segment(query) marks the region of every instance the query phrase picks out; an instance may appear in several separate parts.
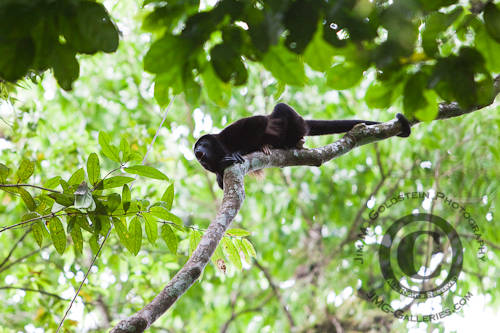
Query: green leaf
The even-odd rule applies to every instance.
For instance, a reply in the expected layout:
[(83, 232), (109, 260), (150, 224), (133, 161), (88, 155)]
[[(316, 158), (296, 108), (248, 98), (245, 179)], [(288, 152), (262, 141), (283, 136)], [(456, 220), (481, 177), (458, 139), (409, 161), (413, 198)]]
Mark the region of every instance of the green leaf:
[(373, 108), (387, 108), (391, 105), (394, 88), (385, 82), (374, 81), (368, 88), (365, 95), (365, 100), (368, 107)]
[(132, 166), (124, 168), (124, 171), (129, 172), (127, 173), (135, 174), (146, 177), (155, 179), (164, 180), (169, 180), (167, 176), (160, 171), (153, 167), (144, 165), (134, 165), (136, 166)]
[(45, 187), (51, 189), (53, 189), (60, 184), (61, 177), (60, 176), (56, 176), (56, 177), (51, 178), (46, 181), (43, 185)]
[(328, 43), (323, 39), (323, 35), (322, 33), (323, 29), (319, 28), (316, 32), (314, 37), (307, 47), (304, 54), (304, 61), (313, 69), (317, 71), (323, 72), (329, 69), (332, 63), (335, 53), (335, 49)]
[(202, 73), (202, 77), (205, 89), (211, 101), (221, 107), (226, 107), (228, 104), (231, 97), (231, 89), (230, 85), (225, 83), (221, 81), (215, 73), (211, 64), (209, 64)]
[(127, 211), (130, 207), (131, 201), (131, 192), (129, 186), (125, 184), (124, 186), (123, 184), (122, 195), (122, 206), (124, 211), (127, 212)]
[(434, 12), (430, 14), (427, 18), (425, 22), (425, 26), (422, 33), (422, 46), (426, 54), (431, 57), (435, 56), (439, 53), (438, 44), (439, 41), (438, 36), (444, 33), (451, 24), (461, 15), (463, 11), (463, 7), (458, 7), (449, 13)]
[(246, 262), (250, 263), (251, 261), (251, 257), (246, 248), (241, 238), (233, 239), (233, 240), (237, 249), (240, 254), (241, 251), (244, 255), (245, 259)]
[(356, 85), (360, 81), (363, 76), (364, 68), (358, 64), (351, 62), (344, 62), (335, 65), (328, 70), (326, 74), (327, 76), (327, 85), (332, 88), (338, 90), (342, 90), (350, 88)]
[(59, 84), (63, 89), (68, 91), (72, 89), (72, 84), (79, 76), (79, 64), (76, 58), (76, 52), (72, 48), (67, 45), (56, 44), (53, 50), (53, 56), (52, 63), (54, 76)]
[(66, 246), (66, 236), (63, 225), (58, 217), (54, 217), (49, 220), (48, 228), (53, 243), (58, 253), (62, 255), (64, 253)]
[(242, 242), (245, 247), (247, 251), (250, 256), (256, 258), (256, 252), (253, 246), (248, 239), (244, 238), (243, 237)]
[(174, 184), (170, 184), (172, 185), (169, 185), (164, 193), (161, 198), (161, 201), (164, 201), (166, 204), (166, 209), (171, 210), (173, 204), (174, 194)]
[(222, 240), (223, 247), (227, 256), (229, 260), (238, 270), (242, 270), (242, 264), (240, 256), (232, 240), (226, 237), (223, 237)]
[(34, 171), (35, 166), (33, 162), (29, 160), (25, 159), (24, 158), (21, 162), (16, 174), (18, 181), (19, 182), (23, 182), (30, 178)]
[(219, 78), (224, 82), (229, 83), (231, 80), (234, 85), (242, 85), (247, 82), (248, 73), (240, 55), (230, 44), (222, 43), (214, 46), (210, 51), (210, 61)]
[(0, 163), (0, 183), (5, 183), (8, 176), (10, 172), (10, 168), (9, 168), (5, 165), (2, 163)]
[(199, 231), (195, 230), (191, 230), (190, 232), (189, 239), (189, 256), (191, 257), (192, 254), (198, 245), (201, 239), (201, 234)]
[(42, 221), (38, 221), (33, 224), (32, 225), (32, 231), (35, 239), (40, 248), (43, 244), (43, 229), (45, 228)]
[(20, 79), (27, 74), (28, 70), (33, 63), (35, 56), (35, 46), (32, 38), (28, 37), (23, 38), (9, 39), (2, 39), (2, 43), (0, 43), (0, 54), (2, 55), (0, 58), (0, 77), (8, 81), (13, 82)]
[(124, 185), (133, 181), (134, 181), (134, 178), (130, 177), (122, 176), (116, 176), (102, 180), (102, 188), (105, 189), (120, 187)]
[(87, 170), (89, 181), (91, 185), (95, 185), (100, 179), (100, 168), (99, 159), (96, 153), (91, 153), (88, 158), (87, 163)]
[(143, 215), (145, 222), (145, 229), (147, 237), (149, 241), (154, 246), (158, 237), (158, 227), (156, 219), (151, 214), (147, 213), (143, 213)]
[(34, 200), (29, 192), (22, 187), (18, 187), (17, 190), (21, 197), (24, 202), (29, 210), (32, 211), (36, 209), (36, 205)]
[(65, 35), (71, 45), (77, 50), (82, 53), (92, 54), (98, 51), (103, 51), (108, 53), (116, 51), (119, 43), (119, 36), (118, 31), (114, 24), (111, 20), (105, 8), (102, 4), (91, 1), (80, 1), (76, 10), (75, 9), (76, 17), (66, 24), (70, 25), (65, 27)]
[(232, 236), (245, 237), (251, 235), (251, 233), (243, 229), (237, 228), (231, 228), (226, 231), (226, 234)]
[(109, 213), (113, 213), (120, 205), (121, 201), (121, 198), (119, 194), (117, 193), (111, 193), (111, 194), (107, 196), (106, 206)]
[(222, 249), (222, 245), (223, 244), (219, 243), (214, 253), (211, 258), (212, 261), (215, 266), (218, 267), (218, 261), (220, 260), (224, 261), (224, 255)]
[(187, 61), (190, 55), (193, 51), (193, 47), (192, 43), (189, 39), (169, 34), (165, 34), (162, 38), (154, 42), (144, 57), (144, 69), (149, 72), (154, 73), (160, 73), (167, 72), (173, 68), (181, 68), (183, 64)]
[(130, 145), (126, 139), (125, 137), (122, 137), (120, 141), (120, 151), (122, 154), (122, 160), (126, 162), (127, 162), (129, 157), (130, 151)]
[(83, 238), (80, 226), (79, 225), (75, 223), (75, 224), (71, 230), (70, 233), (76, 252), (81, 255), (83, 250)]
[(176, 235), (172, 229), (168, 224), (163, 224), (161, 228), (161, 236), (164, 241), (169, 249), (173, 254), (177, 254), (178, 243), (178, 239)]
[(119, 219), (115, 217), (112, 218), (114, 227), (118, 235), (121, 244), (126, 248), (132, 253), (134, 253), (130, 243), (130, 237), (127, 230), (126, 226), (126, 222), (124, 218), (120, 219)]
[(137, 255), (141, 247), (142, 241), (142, 228), (138, 217), (136, 216), (130, 221), (128, 233), (130, 237), (130, 245), (132, 254)]
[(89, 240), (89, 244), (92, 251), (95, 256), (99, 250), (99, 246), (96, 233), (95, 235), (94, 233), (90, 238)]
[(306, 81), (306, 77), (303, 63), (298, 56), (281, 45), (277, 45), (270, 48), (270, 49), (264, 56), (262, 63), (267, 70), (269, 70), (276, 79), (290, 85), (303, 86)]
[(78, 185), (82, 183), (84, 181), (85, 173), (83, 168), (80, 168), (72, 175), (68, 181), (68, 184), (71, 185)]
[(166, 208), (159, 206), (155, 206), (150, 208), (150, 213), (159, 218), (163, 220), (172, 222), (180, 226), (183, 226), (183, 223), (181, 219), (167, 210)]
[(120, 159), (118, 149), (114, 146), (110, 144), (110, 138), (108, 134), (100, 130), (98, 140), (101, 147), (101, 151), (103, 155), (107, 157), (113, 161), (120, 163)]
[(69, 194), (54, 193), (50, 193), (49, 196), (50, 197), (56, 201), (59, 204), (66, 207), (69, 206), (73, 205), (74, 201), (74, 196)]
[(498, 56), (500, 53), (500, 44), (493, 40), (483, 27), (479, 28), (481, 29), (476, 30), (475, 39), (475, 45), (481, 53), (485, 59), (486, 65), (489, 71), (494, 72), (500, 72), (500, 57)]
[(484, 18), (486, 29), (490, 36), (494, 39), (500, 44), (500, 10), (497, 5), (492, 2), (488, 2), (485, 7), (484, 12)]

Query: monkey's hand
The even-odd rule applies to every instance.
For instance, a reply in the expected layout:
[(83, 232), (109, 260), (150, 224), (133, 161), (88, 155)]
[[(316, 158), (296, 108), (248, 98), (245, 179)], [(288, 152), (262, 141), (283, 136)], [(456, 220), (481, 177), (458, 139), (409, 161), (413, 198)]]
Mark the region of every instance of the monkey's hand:
[(231, 154), (223, 157), (221, 162), (224, 169), (236, 163), (242, 163), (245, 161), (244, 160), (240, 153), (236, 152), (235, 152)]
[(262, 147), (261, 149), (262, 151), (265, 155), (270, 155), (271, 153), (272, 146), (271, 145), (267, 145), (267, 144), (263, 146)]

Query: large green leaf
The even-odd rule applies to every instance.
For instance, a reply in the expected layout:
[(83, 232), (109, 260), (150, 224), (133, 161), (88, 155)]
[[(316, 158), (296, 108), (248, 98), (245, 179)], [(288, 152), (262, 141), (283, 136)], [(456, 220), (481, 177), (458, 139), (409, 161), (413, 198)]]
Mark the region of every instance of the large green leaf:
[(162, 201), (166, 203), (166, 207), (169, 211), (172, 207), (174, 196), (174, 184), (170, 184), (172, 185), (169, 185), (163, 194), (161, 200)]
[(56, 249), (59, 254), (63, 254), (65, 250), (66, 246), (66, 236), (63, 225), (58, 217), (54, 217), (49, 220), (48, 224), (49, 228), (49, 232), (53, 243)]
[(100, 179), (100, 168), (99, 159), (96, 153), (91, 153), (88, 158), (87, 163), (87, 171), (89, 180), (92, 185), (95, 185)]
[(143, 215), (145, 223), (145, 230), (147, 237), (149, 241), (154, 246), (158, 237), (158, 224), (157, 220), (152, 214), (148, 213), (143, 213)]
[(167, 176), (157, 169), (153, 167), (145, 165), (134, 165), (136, 166), (132, 166), (124, 168), (124, 171), (129, 172), (127, 173), (135, 174), (146, 177), (155, 179), (164, 180), (169, 180)]
[(183, 226), (183, 223), (181, 219), (167, 210), (166, 208), (159, 206), (155, 206), (150, 208), (150, 212), (155, 216), (166, 221), (170, 221), (180, 226)]
[(121, 176), (115, 176), (103, 180), (102, 183), (103, 184), (102, 188), (105, 189), (119, 187), (123, 186), (123, 185), (131, 182), (135, 179), (131, 177)]
[(132, 254), (137, 255), (141, 247), (142, 241), (142, 227), (139, 218), (136, 216), (133, 217), (129, 224), (129, 228), (128, 233), (130, 237), (130, 241), (129, 243)]
[(24, 158), (21, 162), (16, 174), (18, 181), (19, 182), (23, 182), (30, 178), (34, 171), (35, 166), (33, 162), (29, 160), (25, 159)]
[(215, 73), (211, 64), (208, 64), (202, 74), (203, 83), (209, 98), (220, 107), (224, 107), (228, 104), (231, 97), (231, 89), (230, 85), (225, 83), (221, 81)]
[(349, 62), (342, 62), (331, 67), (326, 73), (327, 77), (327, 85), (334, 89), (341, 90), (350, 88), (354, 86), (360, 81), (363, 76), (364, 68), (357, 63)]
[(165, 242), (171, 252), (175, 254), (177, 253), (178, 241), (178, 239), (176, 235), (172, 229), (168, 224), (163, 224), (161, 228), (161, 236), (162, 238)]
[(300, 58), (281, 45), (277, 45), (270, 48), (270, 49), (264, 56), (262, 62), (265, 68), (270, 71), (275, 78), (287, 84), (299, 86), (303, 86), (306, 81), (306, 77), (303, 63)]
[(110, 138), (108, 134), (106, 132), (100, 131), (99, 134), (98, 140), (101, 147), (101, 150), (104, 155), (113, 161), (120, 163), (121, 162), (118, 148), (110, 144)]
[(500, 44), (500, 10), (497, 5), (492, 2), (488, 2), (485, 7), (484, 12), (484, 18), (486, 29), (490, 36), (494, 39)]
[(63, 89), (68, 90), (72, 90), (72, 84), (79, 76), (79, 64), (76, 59), (76, 52), (71, 48), (67, 45), (58, 45), (54, 49), (52, 61), (52, 65), (55, 77), (58, 83)]

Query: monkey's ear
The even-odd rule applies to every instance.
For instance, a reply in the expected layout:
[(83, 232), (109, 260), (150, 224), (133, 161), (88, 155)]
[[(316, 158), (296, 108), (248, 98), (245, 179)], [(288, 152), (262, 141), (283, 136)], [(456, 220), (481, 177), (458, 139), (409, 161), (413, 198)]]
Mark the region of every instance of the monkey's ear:
[(217, 182), (220, 188), (223, 189), (223, 176), (222, 174), (218, 172), (217, 174), (216, 172), (216, 176)]

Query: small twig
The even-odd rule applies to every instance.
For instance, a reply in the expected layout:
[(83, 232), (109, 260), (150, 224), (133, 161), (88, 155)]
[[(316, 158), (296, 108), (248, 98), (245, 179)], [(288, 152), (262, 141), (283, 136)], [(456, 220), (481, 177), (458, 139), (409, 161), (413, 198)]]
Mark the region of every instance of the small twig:
[(20, 290), (28, 292), (35, 292), (49, 296), (56, 298), (63, 301), (68, 301), (69, 299), (64, 298), (56, 294), (48, 292), (43, 290), (37, 289), (28, 288), (15, 286), (2, 286), (1, 285), (0, 290), (5, 289), (11, 289)]
[(44, 249), (48, 248), (51, 245), (47, 245), (41, 248), (42, 249), (35, 250), (31, 252), (26, 255), (19, 258), (7, 265), (1, 268), (0, 269), (0, 273), (4, 272), (5, 271), (14, 265), (35, 254), (39, 252)]
[(6, 257), (5, 258), (0, 264), (0, 268), (7, 263), (10, 258), (15, 250), (18, 246), (24, 239), (29, 233), (31, 230), (32, 229), (28, 229), (22, 236), (13, 246)]
[(35, 188), (55, 193), (62, 193), (59, 191), (51, 189), (36, 185), (28, 184), (0, 184), (0, 188), (4, 188), (19, 187), (28, 187)]
[(110, 234), (112, 228), (112, 224), (108, 230), (108, 231), (97, 252), (93, 258), (85, 275), (84, 278), (80, 284), (78, 289), (71, 301), (63, 317), (60, 322), (56, 332), (57, 333), (59, 332), (73, 304), (87, 278), (91, 270), (91, 269), (100, 253), (104, 245)]
[(274, 282), (269, 272), (254, 258), (254, 262), (257, 267), (262, 271), (272, 290), (278, 301), (286, 316), (289, 323), (291, 329), (295, 328), (295, 323), (293, 318), (291, 314), (287, 308), (285, 303), (284, 303), (279, 289), (275, 283)]
[(53, 212), (49, 214), (26, 220), (16, 224), (10, 226), (4, 227), (1, 230), (0, 228), (0, 233), (6, 230), (12, 229), (38, 220), (50, 218), (57, 216), (64, 216), (69, 214), (63, 214), (55, 215), (58, 213), (62, 211), (68, 207), (65, 207), (55, 212)]

